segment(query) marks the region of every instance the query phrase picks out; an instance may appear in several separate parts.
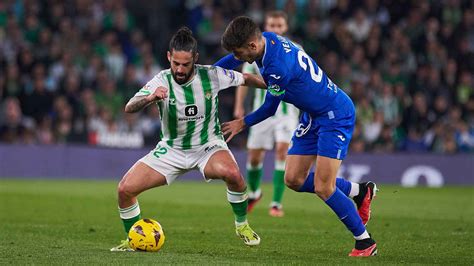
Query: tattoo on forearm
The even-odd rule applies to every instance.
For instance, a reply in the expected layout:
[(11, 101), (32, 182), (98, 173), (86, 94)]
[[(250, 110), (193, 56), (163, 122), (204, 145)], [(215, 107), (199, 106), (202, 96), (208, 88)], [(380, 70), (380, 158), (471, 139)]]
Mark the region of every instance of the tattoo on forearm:
[(126, 107), (126, 111), (131, 113), (136, 112), (142, 109), (150, 103), (145, 96), (141, 97), (134, 97), (127, 103)]

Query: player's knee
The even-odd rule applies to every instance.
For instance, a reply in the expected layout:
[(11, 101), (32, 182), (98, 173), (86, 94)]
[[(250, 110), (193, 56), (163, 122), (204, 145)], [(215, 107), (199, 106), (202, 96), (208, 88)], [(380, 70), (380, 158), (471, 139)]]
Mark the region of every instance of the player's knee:
[(261, 162), (260, 158), (256, 156), (251, 156), (249, 159), (249, 163), (252, 168), (256, 168), (260, 166)]
[(240, 172), (238, 168), (234, 167), (228, 167), (224, 169), (223, 168), (222, 178), (228, 183), (232, 183), (238, 185), (244, 185), (244, 181)]
[(123, 182), (120, 182), (117, 189), (119, 198), (123, 199), (126, 198), (130, 198), (134, 196), (135, 196), (131, 188), (127, 183), (122, 181)]
[(287, 151), (288, 150), (280, 147), (279, 146), (276, 150), (275, 156), (276, 160), (281, 161), (285, 161), (286, 159)]
[(285, 175), (285, 183), (287, 187), (295, 191), (298, 191), (302, 185), (303, 184), (299, 179), (294, 177), (295, 176), (289, 175)]
[(281, 152), (277, 152), (275, 158), (277, 159), (275, 160), (281, 161), (285, 161), (286, 159), (286, 151), (282, 151), (284, 152), (279, 153)]

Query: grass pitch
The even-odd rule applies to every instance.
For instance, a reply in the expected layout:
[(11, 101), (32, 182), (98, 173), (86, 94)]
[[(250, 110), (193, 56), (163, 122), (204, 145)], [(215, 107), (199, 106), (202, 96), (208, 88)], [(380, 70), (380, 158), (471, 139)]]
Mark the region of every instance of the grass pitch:
[(0, 213), (1, 219), (0, 242), (0, 264), (234, 264), (402, 264), (474, 264), (474, 187), (450, 187), (438, 189), (421, 188), (411, 189), (382, 185), (373, 206), (373, 215), (368, 228), (378, 243), (379, 255), (371, 258), (350, 258), (346, 256), (354, 245), (352, 237), (325, 204), (314, 195), (285, 191), (284, 204), (286, 215), (282, 218), (272, 218), (267, 213), (271, 195), (271, 185), (263, 186), (264, 198), (249, 216), (250, 223), (263, 239), (259, 247), (245, 247), (243, 242), (235, 235), (231, 208), (226, 199), (225, 188), (223, 182), (175, 182), (172, 186), (152, 189), (139, 197), (142, 216), (157, 219), (164, 228), (166, 239), (163, 249), (157, 253), (127, 252), (108, 252), (110, 248), (126, 237), (116, 207), (116, 182), (108, 181), (50, 180), (24, 180), (0, 179)]

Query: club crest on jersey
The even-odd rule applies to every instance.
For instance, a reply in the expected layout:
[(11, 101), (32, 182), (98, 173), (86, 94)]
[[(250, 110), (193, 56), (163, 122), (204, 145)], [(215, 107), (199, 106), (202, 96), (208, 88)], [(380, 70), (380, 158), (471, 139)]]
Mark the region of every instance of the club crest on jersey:
[(210, 92), (206, 92), (205, 97), (208, 101), (209, 100), (212, 98), (212, 93)]
[(268, 86), (268, 91), (274, 96), (279, 96), (285, 93), (285, 90), (283, 90), (278, 86), (280, 85), (275, 84)]
[(176, 99), (174, 98), (170, 98), (169, 100), (169, 104), (172, 105), (176, 105)]

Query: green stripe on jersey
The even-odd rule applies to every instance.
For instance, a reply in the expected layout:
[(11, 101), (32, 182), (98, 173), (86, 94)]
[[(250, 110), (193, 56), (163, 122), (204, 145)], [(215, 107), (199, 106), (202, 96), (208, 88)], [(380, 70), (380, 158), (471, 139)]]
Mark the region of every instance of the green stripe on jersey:
[(215, 136), (219, 136), (222, 140), (222, 137), (221, 128), (219, 123), (218, 112), (217, 113), (218, 107), (218, 97), (215, 97), (215, 104), (216, 112), (214, 113), (215, 115), (215, 123), (214, 132)]
[[(161, 121), (163, 121), (163, 101), (160, 101), (156, 103), (159, 110), (160, 118)], [(160, 130), (159, 137), (160, 135), (160, 140), (163, 139), (163, 127), (161, 127)]]
[(282, 107), (282, 111), (284, 115), (287, 115), (288, 113), (288, 108), (287, 103), (282, 101), (281, 103)]
[[(191, 147), (191, 140), (195, 129), (195, 125), (196, 121), (188, 121), (187, 124), (186, 132), (183, 138), (182, 143), (182, 147), (184, 150), (192, 148)], [(184, 91), (185, 96), (186, 108), (190, 105), (194, 105), (194, 98), (192, 84), (182, 87)]]
[(207, 70), (203, 68), (199, 69), (199, 74), (201, 79), (204, 92), (205, 110), (205, 117), (203, 127), (200, 135), (201, 141), (200, 145), (207, 143), (208, 139), (208, 131), (209, 123), (211, 119), (212, 101), (212, 91)]
[(167, 142), (168, 145), (172, 147), (173, 145), (173, 139), (177, 138), (177, 121), (176, 98), (173, 89), (172, 81), (172, 77), (171, 74), (167, 74), (167, 78), (169, 85), (169, 102), (168, 119), (168, 123), (169, 139)]

